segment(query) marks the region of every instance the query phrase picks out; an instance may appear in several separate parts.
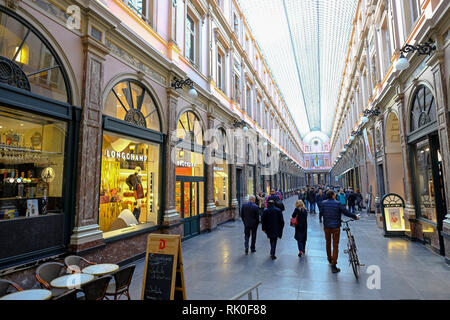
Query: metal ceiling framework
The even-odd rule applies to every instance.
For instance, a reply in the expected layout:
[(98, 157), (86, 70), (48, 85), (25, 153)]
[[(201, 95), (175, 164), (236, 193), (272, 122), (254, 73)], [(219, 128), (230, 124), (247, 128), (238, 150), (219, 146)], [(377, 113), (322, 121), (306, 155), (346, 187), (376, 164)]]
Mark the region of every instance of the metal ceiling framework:
[(348, 47), (358, 0), (239, 0), (239, 4), (258, 44), (284, 98), (302, 138), (311, 132), (324, 133), (330, 138), (340, 84), (339, 80), (343, 74)]

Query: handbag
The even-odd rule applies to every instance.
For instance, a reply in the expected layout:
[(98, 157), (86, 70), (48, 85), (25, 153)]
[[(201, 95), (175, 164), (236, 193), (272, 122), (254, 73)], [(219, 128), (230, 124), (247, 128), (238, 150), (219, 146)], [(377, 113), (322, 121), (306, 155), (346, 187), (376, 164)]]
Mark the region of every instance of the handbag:
[(295, 227), (298, 225), (298, 221), (297, 216), (295, 218), (291, 218), (290, 222), (290, 226)]
[(143, 189), (141, 184), (137, 184), (136, 190), (134, 190), (134, 195), (135, 199), (140, 199), (144, 198), (144, 194)]

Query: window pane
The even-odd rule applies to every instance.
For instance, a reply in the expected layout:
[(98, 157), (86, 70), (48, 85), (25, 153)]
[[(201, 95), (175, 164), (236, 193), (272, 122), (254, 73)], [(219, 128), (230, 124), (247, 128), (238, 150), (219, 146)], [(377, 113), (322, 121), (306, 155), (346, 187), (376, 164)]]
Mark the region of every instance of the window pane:
[(65, 153), (65, 144), (67, 128), (66, 123), (48, 118), (6, 108), (0, 106), (0, 219), (12, 219), (22, 217), (32, 217), (49, 213), (54, 214), (63, 213), (63, 180)]
[(215, 204), (217, 209), (226, 208), (229, 204), (229, 180), (228, 163), (221, 159), (217, 159), (217, 160), (213, 167), (214, 171), (214, 198)]
[(121, 135), (108, 133), (103, 135), (101, 186), (99, 221), (100, 229), (105, 232), (105, 237), (115, 236), (123, 233), (124, 228), (128, 233), (143, 227), (158, 225), (158, 214), (160, 205), (159, 180), (159, 145), (135, 139), (130, 139)]

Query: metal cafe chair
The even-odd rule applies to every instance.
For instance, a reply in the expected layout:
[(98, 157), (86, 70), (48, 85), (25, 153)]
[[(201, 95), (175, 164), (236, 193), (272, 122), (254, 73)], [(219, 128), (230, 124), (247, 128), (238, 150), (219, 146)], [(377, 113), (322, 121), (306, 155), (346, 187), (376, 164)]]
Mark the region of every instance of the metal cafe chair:
[(73, 290), (69, 290), (64, 293), (59, 295), (59, 296), (53, 298), (52, 300), (69, 301), (74, 301), (78, 300), (77, 296), (78, 290), (76, 289), (71, 289)]
[(95, 265), (96, 263), (89, 261), (86, 259), (80, 256), (74, 255), (70, 255), (65, 258), (64, 261), (68, 271), (72, 273), (80, 273), (83, 268), (90, 265)]
[(122, 295), (126, 295), (128, 298), (128, 300), (131, 300), (129, 292), (129, 288), (132, 280), (132, 278), (136, 265), (131, 265), (115, 272), (113, 275), (115, 281), (112, 283), (110, 283), (107, 289), (105, 298), (107, 299), (111, 296), (114, 296), (114, 300), (116, 300)]
[(81, 286), (81, 289), (84, 293), (84, 300), (103, 300), (105, 296), (109, 283), (112, 278), (111, 276), (107, 275), (108, 276), (103, 276), (87, 283)]
[(19, 291), (23, 291), (23, 289), (15, 283), (11, 281), (7, 280), (0, 279), (0, 297), (1, 297), (10, 293), (18, 292)]
[(53, 288), (50, 283), (53, 279), (57, 278), (66, 274), (66, 269), (64, 265), (60, 263), (54, 262), (50, 262), (40, 265), (36, 270), (36, 278), (40, 284), (42, 288), (46, 289), (51, 291), (54, 298), (66, 292), (68, 290), (66, 289)]

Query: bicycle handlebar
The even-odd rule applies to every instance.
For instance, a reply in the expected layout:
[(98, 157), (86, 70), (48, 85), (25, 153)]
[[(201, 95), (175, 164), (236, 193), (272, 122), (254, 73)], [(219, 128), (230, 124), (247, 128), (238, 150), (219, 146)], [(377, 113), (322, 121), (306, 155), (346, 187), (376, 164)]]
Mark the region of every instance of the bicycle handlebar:
[(343, 223), (348, 224), (349, 222), (356, 221), (354, 219), (350, 219), (345, 221), (343, 220), (340, 221)]

